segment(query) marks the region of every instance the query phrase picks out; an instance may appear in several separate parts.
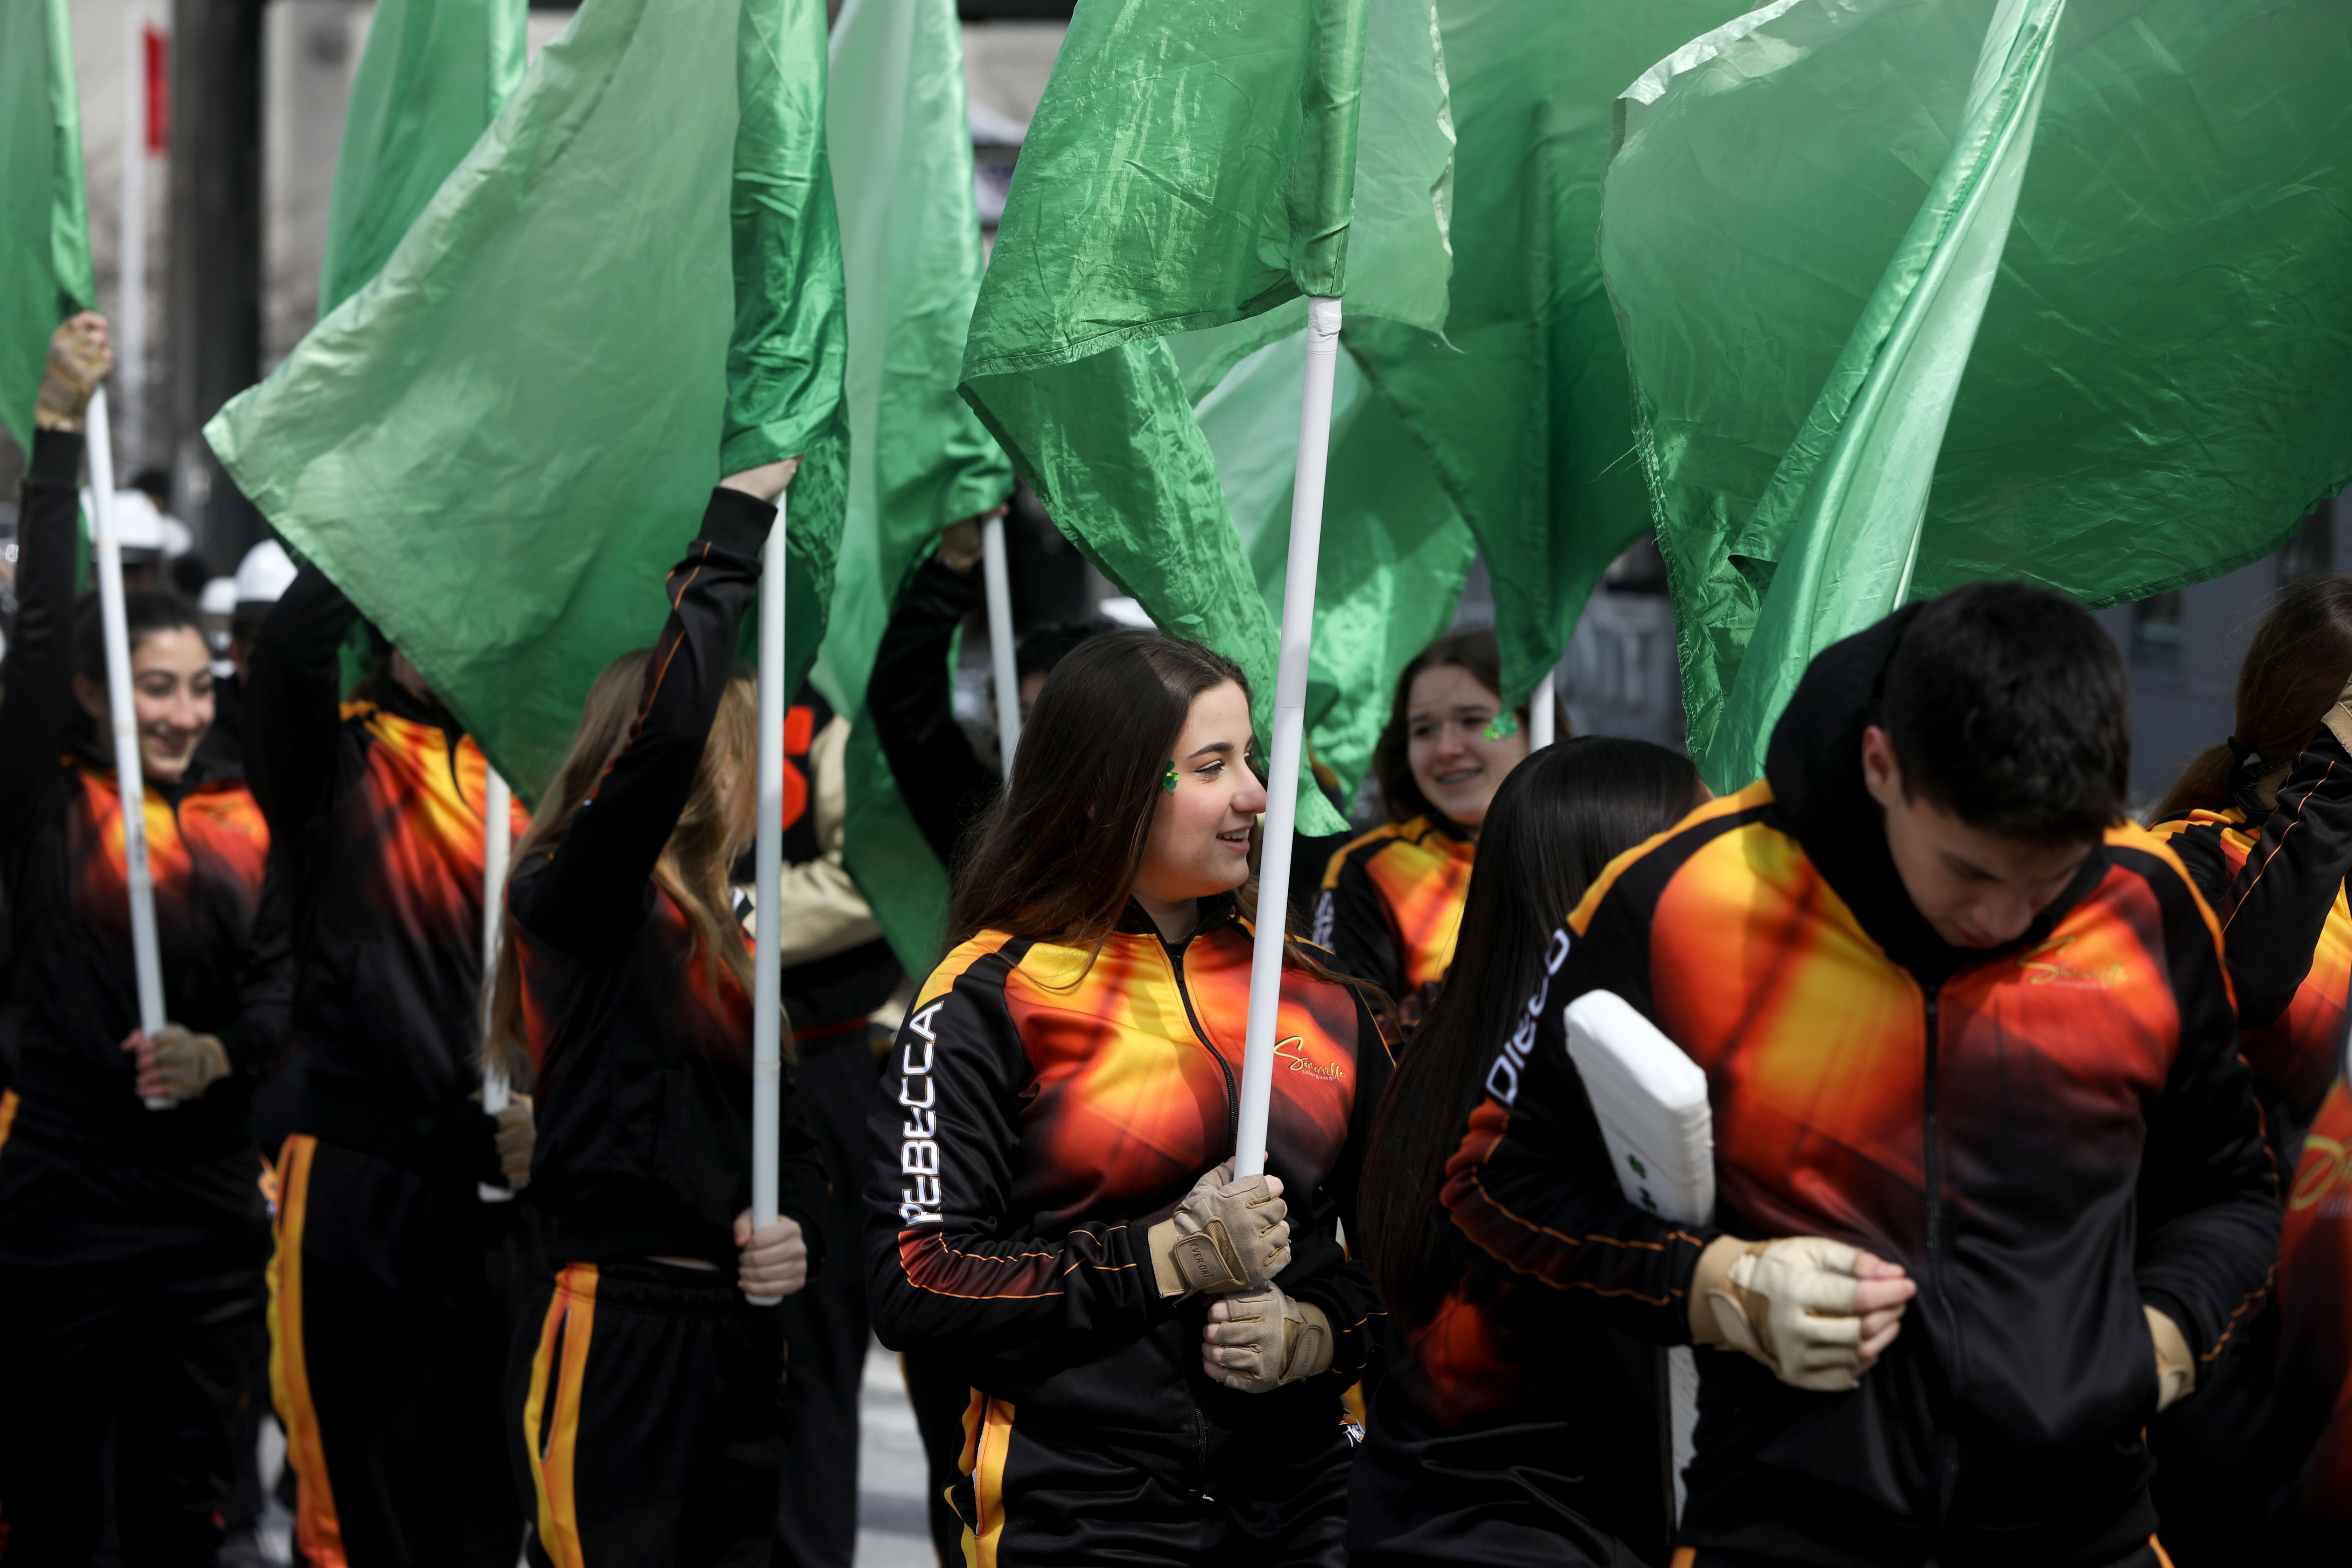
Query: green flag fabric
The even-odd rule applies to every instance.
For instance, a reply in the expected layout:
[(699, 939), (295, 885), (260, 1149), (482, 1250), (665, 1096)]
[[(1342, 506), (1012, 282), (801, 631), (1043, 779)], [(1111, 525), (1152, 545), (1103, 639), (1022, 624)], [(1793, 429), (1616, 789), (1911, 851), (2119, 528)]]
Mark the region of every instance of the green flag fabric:
[[(2352, 11), (2334, 0), (2071, 0), (2056, 27), (2030, 165), (1937, 456), (1892, 451), (1886, 460), (1933, 468), (1907, 596), (1924, 598), (1971, 579), (2023, 577), (2102, 606), (2204, 579), (2270, 552), (2311, 505), (2352, 480)], [(1917, 235), (1913, 226), (1969, 145), (1972, 84), (1997, 0), (1792, 0), (1670, 62), (1626, 95), (1623, 140), (1608, 172), (1601, 251), (1636, 386), (1641, 447), (1675, 595), (1691, 744), (1721, 786), (1745, 783), (1796, 628), (1776, 628), (1772, 669), (1747, 678), (1742, 662), (1782, 575), (1837, 567), (1851, 542), (1801, 564), (1790, 552), (1803, 531), (1857, 502), (1812, 510), (1808, 491), (1850, 481), (1870, 419), (1824, 422)], [(1743, 679), (1738, 737), (1713, 741)], [(1909, 470), (1889, 481), (1915, 489), (1929, 479)]]
[(511, 95), (524, 69), (527, 0), (378, 0), (352, 84), (331, 197), (321, 275), (320, 313), (329, 312), (376, 275), (398, 241)]
[(33, 440), (34, 413), (50, 338), (63, 319), (95, 303), (68, 0), (16, 0), (0, 11), (0, 425), (28, 453)]
[[(1404, 665), (1450, 626), (1475, 547), (1471, 533), (1392, 411), (1375, 395), (1349, 353), (1336, 366), (1325, 541), (1318, 579), (1306, 721), (1311, 753), (1337, 774), (1344, 795), (1352, 798), (1369, 770), (1373, 747), (1387, 719), (1392, 688)], [(1247, 356), (1196, 406), (1196, 416), (1215, 458), (1223, 491), (1269, 616), (1279, 616), (1284, 589), (1307, 341), (1303, 331)]]
[[(1276, 635), (1192, 404), (1241, 358), (1299, 327), (1305, 295), (1340, 294), (1349, 311), (1391, 310), (1434, 323), (1451, 259), (1445, 248), (1452, 146), (1439, 38), (1427, 9), (1384, 6), (1383, 26), (1369, 28), (1365, 0), (1216, 0), (1193, 5), (1084, 6), (1075, 16), (1022, 153), (963, 363), (963, 393), (1029, 479), (1058, 526), (1167, 630), (1218, 648), (1250, 672), (1262, 727), (1270, 723)], [(1299, 832), (1329, 833), (1343, 826), (1302, 771)], [(1327, 512), (1326, 558), (1346, 543)], [(1360, 240), (1372, 268), (1359, 275), (1349, 261)], [(1375, 150), (1360, 169), (1359, 118)]]
[[(1867, 303), (1818, 401), (1731, 550), (1751, 581), (1769, 579), (1748, 648), (1701, 765), (1716, 789), (1735, 789), (1761, 773), (1769, 729), (1816, 652), (1880, 620), (1904, 600), (1916, 557), (1938, 449), (1998, 268), (2028, 163), (2063, 0), (2004, 0), (1986, 36), (1956, 143)], [(1648, 112), (1638, 99), (1626, 100), (1625, 134), (1637, 136)]]
[(830, 597), (846, 464), (841, 272), (824, 138), (824, 10), (820, 0), (588, 0), (394, 248), (374, 282), (336, 308), (266, 381), (224, 408), (205, 432), (233, 476), (289, 543), (322, 567), (415, 662), (526, 798), (536, 796), (567, 744), (588, 684), (609, 659), (658, 634), (662, 574), (693, 536), (710, 487), (724, 473), (797, 452), (803, 464), (788, 494), (788, 666), (795, 683), (814, 658)]
[(1631, 395), (1617, 325), (1602, 285), (1594, 242), (1615, 97), (1643, 70), (1687, 39), (1747, 10), (1751, 0), (1438, 0), (1456, 150), (1452, 200), (1453, 276), (1443, 335), (1397, 321), (1349, 319), (1343, 339), (1475, 534), (1490, 574), (1507, 696), (1522, 698), (1561, 658), (1586, 601), (1610, 563), (1652, 524), (1631, 435)]
[(851, 725), (844, 858), (906, 969), (919, 973), (938, 959), (948, 895), (945, 873), (908, 812), (865, 713), (865, 687), (898, 590), (945, 527), (1003, 503), (1013, 489), (1013, 468), (956, 390), (982, 264), (958, 14), (953, 0), (847, 0), (833, 27), (827, 127), (847, 289), (845, 399), (852, 435), (846, 510), (827, 635), (814, 678)]

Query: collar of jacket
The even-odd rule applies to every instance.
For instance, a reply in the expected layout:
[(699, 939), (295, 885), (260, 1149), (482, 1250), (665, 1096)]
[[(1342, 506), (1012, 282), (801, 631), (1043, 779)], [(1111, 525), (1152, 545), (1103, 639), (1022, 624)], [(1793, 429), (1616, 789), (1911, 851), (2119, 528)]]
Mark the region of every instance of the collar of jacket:
[[(209, 758), (198, 752), (180, 778), (168, 784), (150, 776), (143, 779), (144, 785), (175, 806), (187, 794), (204, 785), (233, 784), (244, 782), (241, 765)], [(68, 738), (68, 756), (111, 779), (115, 771), (110, 747), (102, 749), (95, 736), (84, 731), (72, 733)]]
[[(1202, 898), (1199, 901), (1199, 920), (1192, 936), (1198, 937), (1218, 924), (1238, 921), (1238, 904), (1234, 893), (1227, 892)], [(1144, 934), (1165, 942), (1156, 923), (1137, 899), (1130, 897), (1114, 930), (1119, 933)], [(1180, 942), (1167, 945), (1180, 949), (1184, 944)]]
[(1890, 959), (1930, 987), (1965, 968), (2034, 945), (2103, 878), (2108, 858), (2104, 844), (2095, 846), (2074, 880), (2018, 939), (1995, 950), (1965, 949), (1945, 942), (1911, 900), (1887, 847), (1882, 810), (1868, 793), (1860, 761), (1864, 731), (1879, 720), (1885, 674), (1903, 633), (1921, 607), (1915, 603), (1825, 649), (1813, 659), (1777, 723), (1769, 744), (1765, 772), (1775, 799), (1770, 810)]

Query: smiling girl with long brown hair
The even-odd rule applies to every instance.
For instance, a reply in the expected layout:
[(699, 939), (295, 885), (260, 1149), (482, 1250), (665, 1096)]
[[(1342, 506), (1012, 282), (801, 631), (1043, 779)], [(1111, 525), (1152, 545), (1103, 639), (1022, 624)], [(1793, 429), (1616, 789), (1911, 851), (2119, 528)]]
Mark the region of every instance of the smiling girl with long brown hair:
[[(1253, 767), (1248, 690), (1237, 668), (1205, 649), (1153, 632), (1120, 632), (1090, 638), (1055, 668), (1024, 730), (1009, 788), (961, 872), (949, 956), (924, 984), (897, 1041), (873, 1123), (876, 1162), (868, 1195), (869, 1288), (883, 1342), (962, 1356), (972, 1388), (957, 1503), (977, 1563), (1202, 1563), (1229, 1551), (1249, 1561), (1340, 1562), (1347, 1452), (1339, 1395), (1369, 1352), (1377, 1297), (1336, 1233), (1352, 1220), (1361, 1146), (1391, 1060), (1379, 1024), (1359, 992), (1297, 951), (1284, 971), (1266, 1177), (1231, 1181), (1251, 963), (1254, 826), (1266, 795)], [(1273, 1293), (1234, 1304), (1219, 1298), (1271, 1283)]]

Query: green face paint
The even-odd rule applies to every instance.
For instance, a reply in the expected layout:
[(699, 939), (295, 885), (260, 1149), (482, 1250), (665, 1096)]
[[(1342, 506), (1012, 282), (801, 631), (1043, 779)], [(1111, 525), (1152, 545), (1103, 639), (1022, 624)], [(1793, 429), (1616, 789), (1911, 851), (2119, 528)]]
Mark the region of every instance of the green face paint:
[(1164, 791), (1171, 795), (1175, 792), (1178, 783), (1178, 774), (1174, 762), (1171, 758), (1165, 764), (1161, 782)]
[(1484, 729), (1484, 738), (1489, 742), (1496, 742), (1507, 738), (1517, 732), (1519, 727), (1515, 716), (1507, 710), (1497, 714)]

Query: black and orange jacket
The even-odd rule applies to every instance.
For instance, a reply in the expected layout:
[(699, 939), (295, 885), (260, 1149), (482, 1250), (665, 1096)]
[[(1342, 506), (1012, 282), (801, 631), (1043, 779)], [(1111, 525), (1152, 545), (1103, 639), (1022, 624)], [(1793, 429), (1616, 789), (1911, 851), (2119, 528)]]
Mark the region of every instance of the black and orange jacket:
[[(700, 948), (682, 909), (652, 880), (656, 863), (690, 797), (702, 753), (732, 669), (739, 626), (757, 590), (761, 544), (776, 512), (752, 497), (715, 489), (699, 536), (667, 578), (672, 611), (648, 666), (644, 699), (630, 740), (551, 851), (540, 851), (516, 868), (507, 891), (527, 1030), (538, 1082), (531, 1199), (552, 1221), (551, 1258), (557, 1264), (682, 1255), (733, 1268), (732, 1219), (751, 1205), (751, 1002), (729, 971)], [(793, 1113), (789, 1074), (782, 1091), (781, 1211), (801, 1222), (814, 1268), (823, 1261), (826, 1174), (814, 1141)]]
[(897, 1038), (872, 1121), (876, 1158), (867, 1194), (868, 1293), (877, 1336), (893, 1349), (932, 1348), (956, 1354), (976, 1388), (1013, 1405), (1020, 1420), (1101, 1435), (1150, 1465), (1157, 1456), (1182, 1470), (1221, 1434), (1302, 1411), (1338, 1413), (1337, 1394), (1364, 1364), (1376, 1338), (1377, 1297), (1366, 1270), (1347, 1257), (1336, 1231), (1352, 1219), (1365, 1139), (1391, 1062), (1381, 1021), (1354, 986), (1285, 970), (1266, 1165), (1285, 1184), (1295, 1251), (1279, 1287), (1324, 1309), (1338, 1334), (1333, 1375), (1255, 1396), (1220, 1388), (1200, 1367), (1205, 1301), (1161, 1299), (1144, 1238), (1204, 1173), (1234, 1154), (1252, 952), (1251, 934), (1226, 900), (1185, 942), (1171, 945), (1133, 905), (1099, 951), (985, 931), (956, 948), (925, 982)]
[[(2278, 1265), (2276, 1358), (2264, 1369), (2270, 1387), (2266, 1443), (2244, 1448), (2252, 1469), (2241, 1479), (2250, 1505), (2292, 1515), (2312, 1535), (2352, 1527), (2352, 1106), (2343, 1079), (2347, 985), (2352, 985), (2352, 909), (2346, 904), (2345, 878), (2352, 869), (2352, 758), (2324, 727), (2295, 759), (2269, 808), (2253, 787), (2270, 763), (2250, 757), (2233, 779), (2231, 805), (2158, 824), (2218, 914), (2238, 1001), (2245, 1057), (2262, 1098), (2282, 1171), (2291, 1172)], [(2168, 1423), (2197, 1423), (2205, 1413), (2193, 1402), (2166, 1415)]]
[(21, 514), (20, 610), (0, 682), (0, 873), (16, 951), (12, 963), (19, 1054), (14, 1085), (24, 1098), (15, 1125), (19, 1135), (50, 1135), (123, 1158), (197, 1156), (232, 1149), (245, 1142), (245, 1100), (254, 1074), (283, 1054), (289, 970), (283, 945), (259, 940), (269, 830), (241, 779), (207, 773), (200, 761), (175, 785), (147, 784), (144, 813), (167, 1016), (194, 1030), (219, 1035), (238, 1069), (195, 1103), (150, 1113), (136, 1096), (131, 1061), (120, 1046), (139, 1025), (119, 795), (110, 763), (86, 736), (77, 741), (71, 682), (76, 473), (83, 448), (79, 435), (43, 430), (37, 438)]
[(2272, 807), (2263, 806), (2254, 784), (2270, 764), (2251, 757), (2232, 780), (2231, 804), (2219, 811), (2198, 809), (2150, 829), (2169, 842), (2220, 920), (2242, 1032), (2242, 1050), (2291, 1165), (2294, 1149), (2336, 1076), (2352, 973), (2352, 906), (2347, 906), (2344, 880), (2352, 871), (2352, 758), (2324, 727), (2294, 760)]
[(2313, 1407), (2286, 1413), (2288, 1419), (2318, 1433), (2286, 1489), (2306, 1533), (2314, 1542), (2352, 1539), (2352, 1086), (2340, 1072), (2305, 1135), (2286, 1198), (2279, 1268), (2281, 1392), (2284, 1397)]
[(1415, 1027), (1451, 965), (1475, 853), (1475, 842), (1453, 822), (1434, 813), (1385, 824), (1348, 843), (1330, 857), (1315, 909), (1311, 940), (1332, 950), (1342, 971), (1378, 984), (1394, 998), (1406, 1028)]
[(1466, 1235), (1508, 1266), (1559, 1289), (1593, 1293), (1626, 1326), (1664, 1343), (1688, 1340), (1687, 1288), (1710, 1227), (1671, 1224), (1623, 1199), (1562, 1038), (1563, 1004), (1591, 988), (1617, 991), (1707, 1072), (1713, 1112), (1719, 1225), (1746, 1237), (1823, 1234), (1901, 1263), (1921, 1285), (1896, 1341), (1854, 1392), (1828, 1395), (1790, 1388), (1744, 1355), (1704, 1353), (1699, 1428), (1682, 1538), (1694, 1545), (1833, 1565), (2030, 1561), (2053, 1568), (2115, 1562), (2154, 1531), (2142, 1435), (2158, 1393), (2142, 1303), (2166, 1310), (2209, 1360), (2262, 1303), (2278, 1247), (2278, 1195), (2210, 914), (2171, 851), (2137, 827), (2115, 828), (2021, 940), (1985, 952), (1947, 946), (1907, 899), (1861, 776), (1859, 750), (1907, 609), (1819, 656), (1772, 734), (1765, 778), (1615, 860), (1549, 945), (1548, 978), (1500, 1052), (1449, 1171), (1444, 1199)]
[[(487, 771), (481, 752), (447, 714), (385, 679), (375, 700), (341, 704), (340, 650), (359, 612), (315, 566), (305, 566), (256, 634), (243, 702), (247, 765), (275, 836), (291, 895), (299, 971), (292, 1029), (306, 1062), (295, 1130), (412, 1166), (468, 1178), (496, 1175), (494, 1128), (471, 1097), (478, 1088)], [(528, 821), (518, 806), (512, 826), (519, 837)]]

